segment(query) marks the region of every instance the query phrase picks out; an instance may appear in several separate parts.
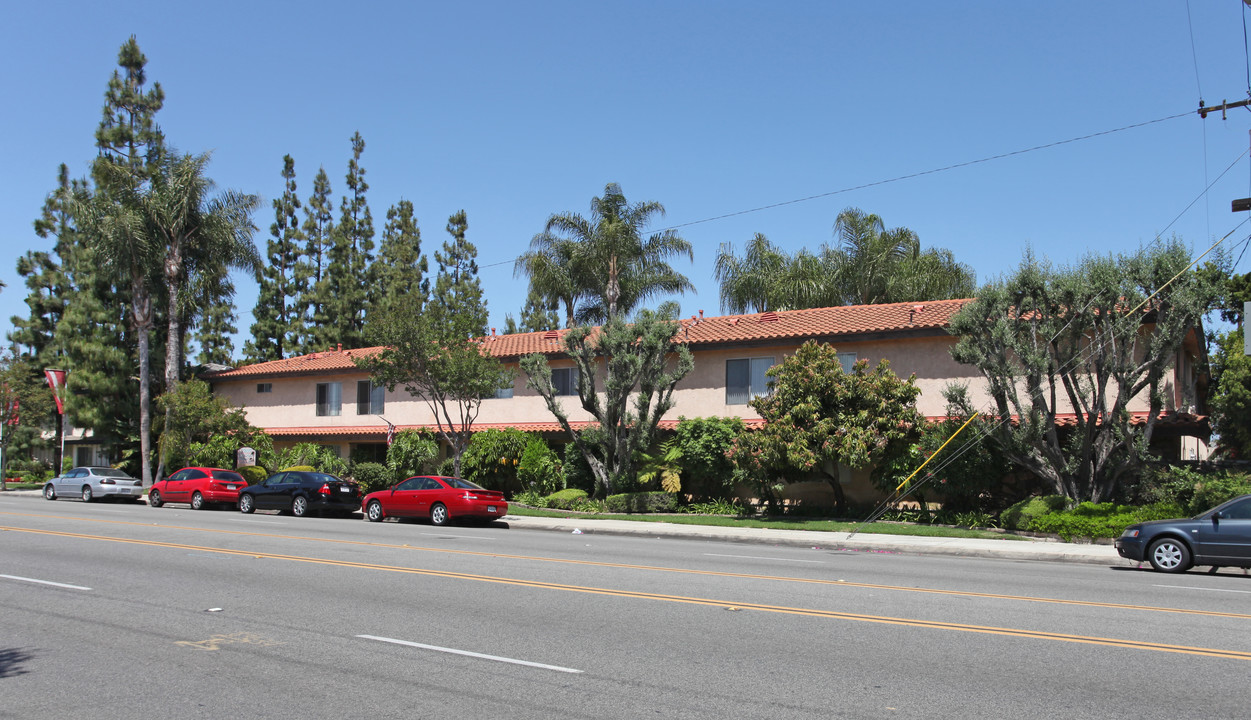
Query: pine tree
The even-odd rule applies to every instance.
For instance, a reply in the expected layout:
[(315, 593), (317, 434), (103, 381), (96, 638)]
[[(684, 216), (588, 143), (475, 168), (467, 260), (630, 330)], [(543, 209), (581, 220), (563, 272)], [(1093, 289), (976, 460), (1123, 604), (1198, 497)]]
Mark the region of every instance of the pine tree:
[(331, 199), (331, 185), (325, 170), (321, 166), (314, 180), (313, 192), (304, 208), (305, 220), (303, 226), (305, 245), (302, 261), (298, 264), (295, 276), (302, 289), (294, 308), (295, 314), (303, 330), (296, 342), (296, 352), (306, 354), (328, 347), (330, 340), (328, 279), (327, 275), (328, 253), (332, 240), (333, 207)]
[[(150, 90), (144, 92), (146, 58), (139, 49), (133, 34), (120, 48), (118, 58), (119, 70), (114, 71), (105, 95), (106, 101), (101, 122), (95, 135), (99, 155), (97, 166), (101, 163), (122, 164), (141, 176), (154, 164), (164, 150), (164, 136), (155, 121), (155, 115), (163, 106), (164, 94), (159, 83), (154, 83)], [(97, 167), (94, 172), (98, 186), (106, 187), (108, 183), (102, 182)]]
[(545, 300), (532, 286), (529, 292), (525, 303), (520, 314), (521, 320), (519, 325), (510, 312), (506, 316), (505, 334), (539, 332), (560, 327), (560, 320), (558, 310), (558, 303)]
[(298, 338), (304, 334), (304, 327), (291, 300), (298, 298), (304, 293), (307, 279), (302, 272), (297, 271), (303, 238), (296, 212), (302, 207), (296, 191), (294, 160), (286, 154), (282, 173), (285, 183), (283, 195), (272, 202), (276, 218), (270, 228), (271, 239), (267, 248), (267, 263), (262, 271), (259, 293), (251, 329), (252, 339), (244, 348), (245, 357), (257, 362), (282, 359), (292, 354)]
[(15, 316), (11, 319), (14, 329), (9, 335), (9, 341), (28, 349), (29, 354), (46, 367), (54, 366), (57, 349), (53, 342), (56, 326), (64, 314), (66, 298), (70, 290), (64, 268), (68, 255), (79, 240), (71, 208), (74, 196), (84, 190), (84, 183), (78, 180), (70, 181), (67, 165), (61, 164), (58, 174), (58, 188), (46, 199), (40, 218), (34, 222), (35, 233), (42, 239), (53, 239), (51, 253), (44, 251), (29, 251), (17, 262), (17, 273), (24, 278), (29, 293), (25, 301), (30, 311), (28, 319)]
[(382, 237), (373, 285), (377, 290), (377, 295), (370, 308), (371, 315), (402, 309), (419, 313), (429, 294), (428, 260), (421, 252), (421, 238), (412, 203), (406, 200), (402, 200), (388, 210)]
[(364, 179), (365, 171), (359, 161), (366, 145), (358, 131), (352, 138), (353, 156), (349, 163), (346, 179), (349, 194), (342, 197), (340, 208), (340, 222), (335, 230), (329, 256), (328, 280), (331, 312), (329, 318), (333, 331), (332, 343), (342, 343), (344, 347), (361, 347), (364, 343), (364, 320), (369, 302), (374, 229), (370, 212), (365, 196), (368, 186)]
[(476, 263), (476, 247), (466, 239), (468, 223), (466, 212), (462, 210), (450, 216), (446, 229), (451, 237), (435, 255), (438, 271), (434, 290), (425, 314), (440, 317), (440, 324), (447, 329), (452, 337), (463, 338), (480, 337), (486, 335), (488, 314)]

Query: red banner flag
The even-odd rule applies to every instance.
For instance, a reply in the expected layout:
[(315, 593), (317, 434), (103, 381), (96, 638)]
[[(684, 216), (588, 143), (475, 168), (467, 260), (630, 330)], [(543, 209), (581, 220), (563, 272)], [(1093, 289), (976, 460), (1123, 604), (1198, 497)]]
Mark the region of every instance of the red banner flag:
[(62, 399), (62, 391), (65, 386), (66, 378), (66, 371), (54, 369), (45, 369), (45, 373), (49, 386), (53, 392), (59, 414), (64, 414)]

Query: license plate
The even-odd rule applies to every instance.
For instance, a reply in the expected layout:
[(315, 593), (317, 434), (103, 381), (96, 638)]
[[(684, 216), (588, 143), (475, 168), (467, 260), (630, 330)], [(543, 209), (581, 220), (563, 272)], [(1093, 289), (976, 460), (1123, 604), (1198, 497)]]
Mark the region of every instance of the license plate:
[(492, 513), (496, 512), (496, 507), (494, 506), (487, 506), (487, 511)]
[(340, 487), (338, 491), (343, 492), (345, 493), (350, 492), (350, 488), (348, 487)]
[(237, 486), (233, 485), (227, 485), (226, 488), (228, 490), (235, 490)]

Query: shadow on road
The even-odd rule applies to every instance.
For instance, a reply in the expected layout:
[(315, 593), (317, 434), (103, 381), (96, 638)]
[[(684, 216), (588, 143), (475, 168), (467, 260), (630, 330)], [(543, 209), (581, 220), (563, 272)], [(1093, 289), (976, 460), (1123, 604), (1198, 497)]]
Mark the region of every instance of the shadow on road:
[(27, 651), (21, 648), (6, 648), (0, 650), (0, 678), (13, 677), (19, 675), (25, 674), (28, 672), (21, 666), (34, 657), (33, 653)]

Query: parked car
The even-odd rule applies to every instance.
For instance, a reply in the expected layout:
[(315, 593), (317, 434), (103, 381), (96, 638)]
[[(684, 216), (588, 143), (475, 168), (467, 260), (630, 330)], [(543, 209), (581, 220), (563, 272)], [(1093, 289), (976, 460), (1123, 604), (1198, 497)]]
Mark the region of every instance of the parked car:
[(1121, 557), (1137, 561), (1147, 560), (1156, 571), (1177, 573), (1184, 572), (1194, 565), (1227, 566), (1251, 568), (1251, 494), (1235, 498), (1192, 518), (1144, 522), (1130, 525), (1114, 543)]
[(365, 495), (361, 506), (366, 518), (376, 523), (387, 517), (429, 518), (434, 525), (444, 525), (454, 519), (463, 518), (492, 519), (504, 516), (509, 508), (502, 492), (484, 489), (472, 482), (457, 477), (429, 476), (410, 477), (390, 488)]
[(148, 493), (148, 504), (152, 507), (158, 508), (168, 502), (189, 503), (194, 510), (201, 510), (211, 504), (226, 504), (235, 505), (238, 500), (239, 490), (248, 484), (245, 478), (233, 470), (203, 467), (190, 467), (182, 469), (155, 483)]
[(78, 497), (87, 502), (102, 498), (122, 498), (137, 501), (141, 499), (144, 493), (141, 480), (135, 479), (123, 471), (109, 467), (77, 467), (46, 482), (43, 491), (46, 500), (55, 500), (59, 497)]
[(259, 484), (246, 486), (239, 491), (238, 506), (242, 513), (251, 513), (255, 510), (274, 509), (284, 512), (289, 512), (298, 517), (324, 512), (346, 515), (354, 513), (360, 508), (361, 497), (358, 485), (329, 474), (309, 471), (282, 471), (271, 475)]

